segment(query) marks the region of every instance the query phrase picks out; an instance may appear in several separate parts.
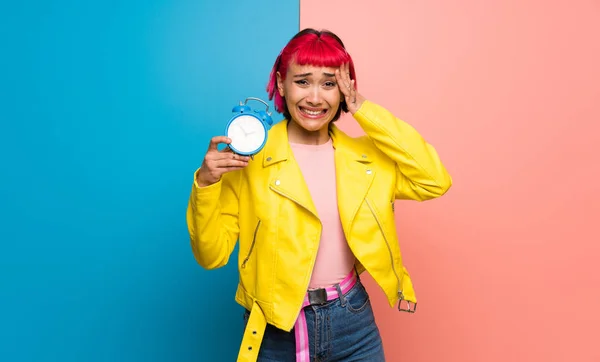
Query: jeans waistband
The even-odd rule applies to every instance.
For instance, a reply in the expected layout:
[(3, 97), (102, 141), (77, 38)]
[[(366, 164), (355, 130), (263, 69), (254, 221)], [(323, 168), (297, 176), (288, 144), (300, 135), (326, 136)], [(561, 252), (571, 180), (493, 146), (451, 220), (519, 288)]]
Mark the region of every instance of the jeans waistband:
[(313, 290), (308, 291), (305, 296), (300, 313), (295, 325), (296, 353), (296, 362), (310, 362), (310, 356), (308, 336), (308, 331), (306, 323), (306, 318), (304, 312), (304, 307), (311, 305), (322, 305), (329, 301), (341, 298), (356, 284), (358, 280), (357, 273), (353, 270), (341, 282), (330, 287)]

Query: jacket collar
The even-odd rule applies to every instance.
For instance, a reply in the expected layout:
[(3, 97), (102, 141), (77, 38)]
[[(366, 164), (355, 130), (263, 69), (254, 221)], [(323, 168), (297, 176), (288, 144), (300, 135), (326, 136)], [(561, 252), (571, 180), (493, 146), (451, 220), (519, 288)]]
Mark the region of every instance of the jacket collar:
[[(288, 141), (288, 121), (284, 119), (273, 126), (269, 132), (268, 136), (268, 140), (264, 148), (263, 155), (263, 167), (267, 167), (272, 165), (292, 158), (291, 151)], [(346, 159), (355, 161), (363, 164), (372, 162), (372, 157), (366, 150), (362, 149), (356, 141), (341, 130), (334, 124), (330, 124), (330, 135), (332, 139), (333, 146), (337, 152), (343, 153)]]
[(272, 126), (268, 134), (268, 138), (263, 151), (263, 167), (267, 167), (280, 162), (288, 160), (290, 157), (291, 149), (288, 143), (288, 138), (287, 125), (288, 121), (285, 119)]
[[(338, 203), (341, 223), (348, 239), (355, 217), (360, 205), (364, 200), (376, 175), (376, 169), (371, 165), (373, 156), (368, 152), (374, 152), (372, 147), (368, 147), (366, 142), (352, 138), (339, 129), (336, 125), (332, 123), (329, 127), (335, 154)], [(272, 127), (269, 133), (269, 138), (265, 146), (262, 161), (265, 168), (284, 161), (274, 178), (270, 182), (271, 189), (293, 200), (316, 216), (317, 212), (307, 186), (303, 180), (302, 174), (296, 162), (284, 162), (293, 159), (292, 151), (288, 141), (287, 120), (283, 120)]]

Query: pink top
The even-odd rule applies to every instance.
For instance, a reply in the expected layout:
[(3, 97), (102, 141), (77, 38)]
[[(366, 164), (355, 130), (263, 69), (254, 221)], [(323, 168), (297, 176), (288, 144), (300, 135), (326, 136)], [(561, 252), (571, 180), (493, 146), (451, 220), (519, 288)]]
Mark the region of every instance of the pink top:
[(337, 203), (336, 180), (334, 150), (331, 139), (327, 143), (320, 145), (291, 144), (294, 156), (302, 172), (322, 224), (322, 230), (318, 252), (309, 287), (311, 289), (328, 287), (340, 282), (348, 275), (354, 266), (355, 258), (346, 241), (340, 220)]

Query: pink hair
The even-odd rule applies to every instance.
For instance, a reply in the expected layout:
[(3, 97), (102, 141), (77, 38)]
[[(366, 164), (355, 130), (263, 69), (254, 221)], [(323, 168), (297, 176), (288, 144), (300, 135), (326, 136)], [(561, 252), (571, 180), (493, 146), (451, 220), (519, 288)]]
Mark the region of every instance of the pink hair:
[[(267, 88), (269, 100), (274, 100), (275, 109), (289, 118), (289, 115), (285, 101), (278, 92), (277, 83), (277, 71), (281, 74), (282, 80), (285, 79), (289, 65), (294, 61), (299, 65), (309, 65), (327, 67), (338, 67), (345, 63), (349, 63), (350, 78), (356, 81), (354, 66), (352, 59), (346, 50), (341, 40), (333, 33), (326, 30), (319, 31), (309, 28), (303, 30), (294, 36), (283, 49), (277, 58), (271, 72)], [(343, 111), (347, 112), (347, 108), (344, 102), (341, 107)]]

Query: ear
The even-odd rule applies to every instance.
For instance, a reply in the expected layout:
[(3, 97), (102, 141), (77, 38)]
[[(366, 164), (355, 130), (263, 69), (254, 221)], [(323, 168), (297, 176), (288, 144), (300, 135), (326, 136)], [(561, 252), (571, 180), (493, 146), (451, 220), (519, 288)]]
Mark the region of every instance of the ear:
[(279, 93), (281, 97), (285, 97), (284, 93), (283, 80), (279, 71), (276, 73), (277, 81), (277, 86)]

